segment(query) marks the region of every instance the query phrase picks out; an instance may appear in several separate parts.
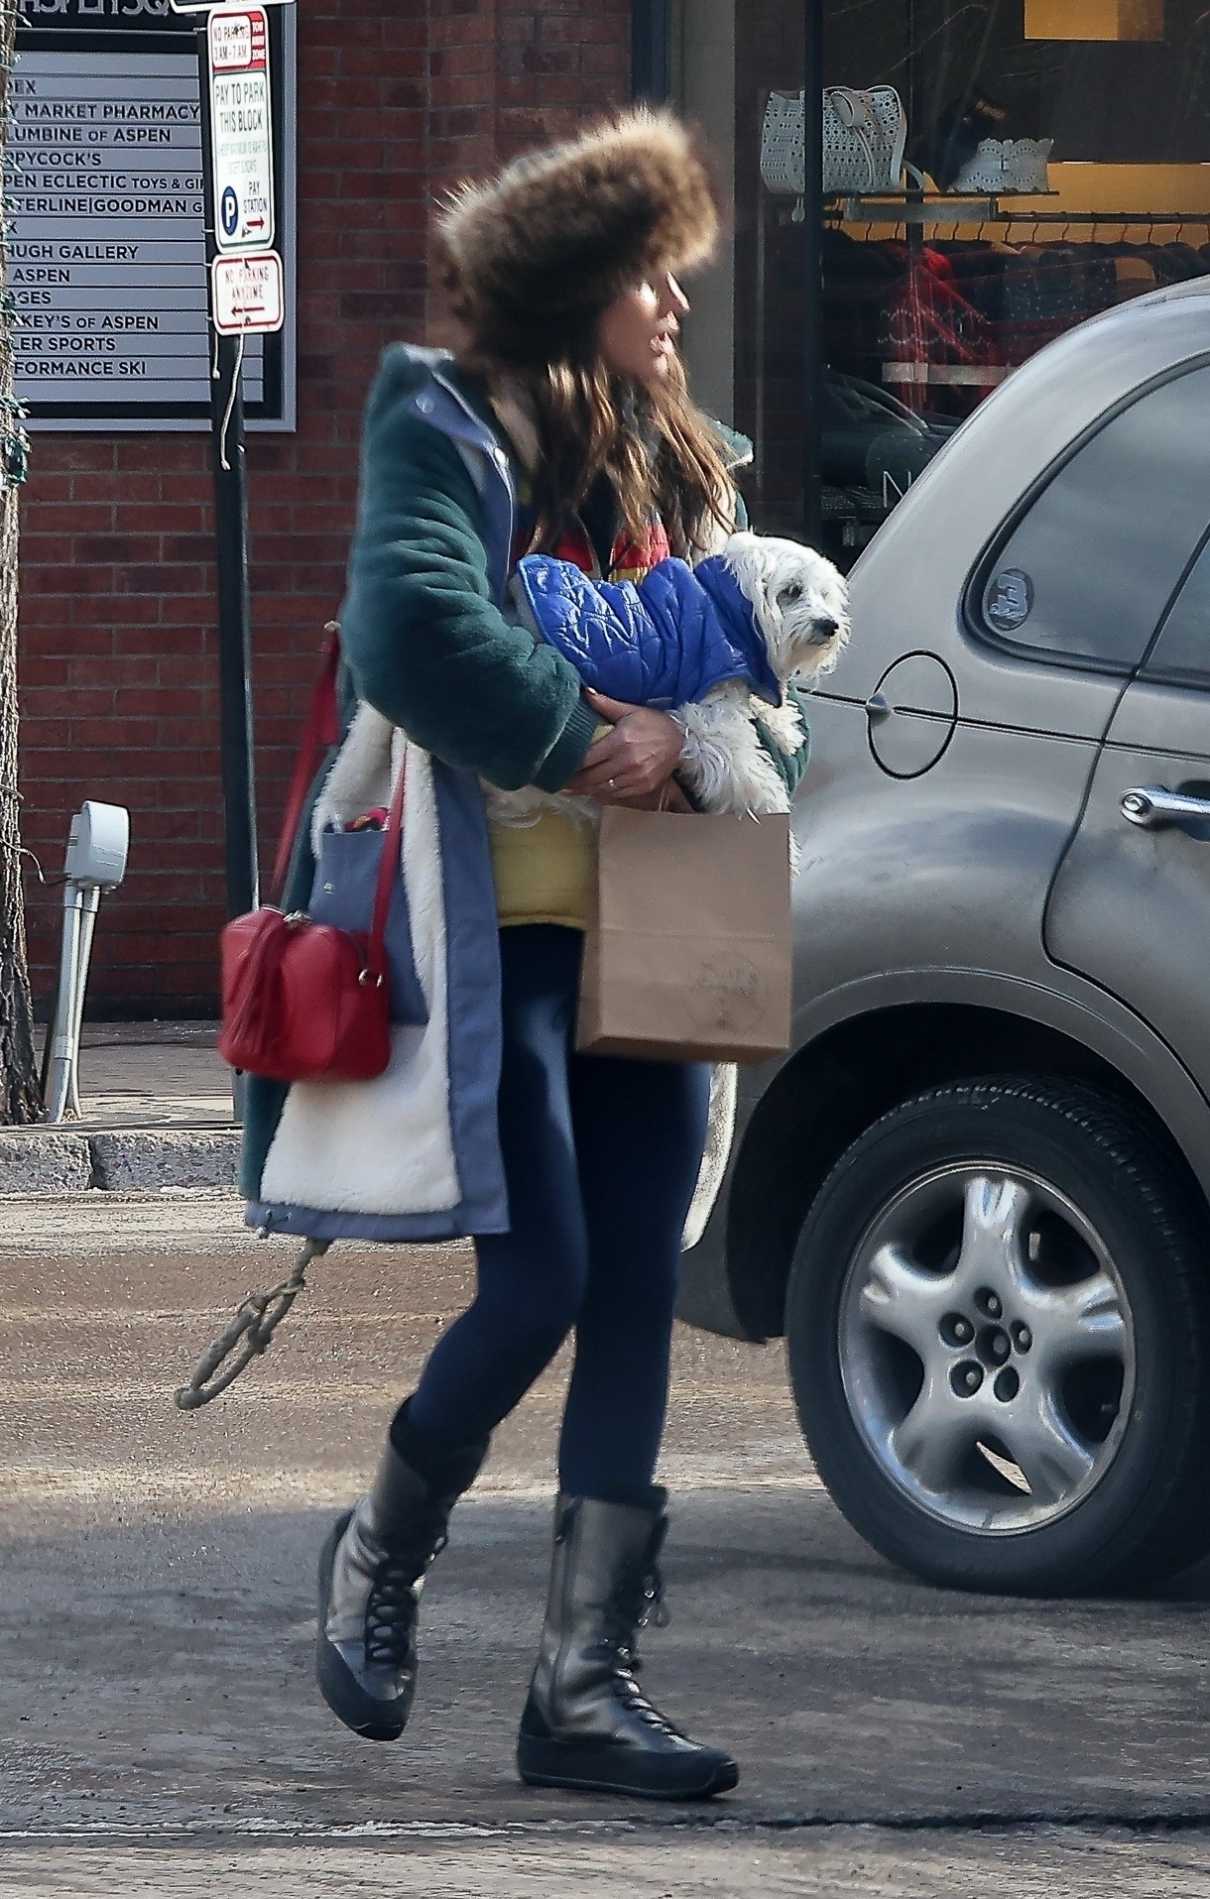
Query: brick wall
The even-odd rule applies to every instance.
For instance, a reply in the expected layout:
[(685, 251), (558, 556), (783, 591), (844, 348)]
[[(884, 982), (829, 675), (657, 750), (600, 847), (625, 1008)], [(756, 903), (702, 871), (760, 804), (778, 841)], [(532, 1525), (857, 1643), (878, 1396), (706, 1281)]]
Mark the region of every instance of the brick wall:
[[(308, 0), (299, 9), (299, 425), (296, 435), (249, 439), (254, 667), (262, 838), (272, 836), (321, 629), (338, 605), (355, 496), (357, 436), (368, 380), (386, 342), (438, 332), (441, 314), (427, 267), (428, 208), (441, 186), (541, 138), (566, 132), (628, 89), (629, 0), (427, 0)], [(132, 813), (132, 867), (124, 890), (104, 903), (93, 962), (92, 1014), (208, 1013), (213, 1007), (216, 935), (224, 910), (209, 440), (202, 436), (39, 436), (24, 511), (21, 624), (22, 761), (26, 843), (57, 871), (70, 814), (87, 795), (130, 805)], [(56, 952), (57, 901), (30, 884), (30, 934), (36, 992), (45, 1006)]]

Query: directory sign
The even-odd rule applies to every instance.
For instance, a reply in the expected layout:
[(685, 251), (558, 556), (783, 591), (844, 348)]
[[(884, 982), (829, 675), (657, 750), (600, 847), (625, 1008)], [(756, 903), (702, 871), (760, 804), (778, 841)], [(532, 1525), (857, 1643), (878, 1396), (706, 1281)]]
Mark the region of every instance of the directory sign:
[[(23, 0), (7, 168), (11, 285), (17, 302), (16, 385), (34, 428), (163, 429), (208, 425), (210, 352), (203, 194), (199, 62), (193, 22), (161, 0)], [(245, 153), (237, 228), (261, 218), (282, 249), (293, 221), (291, 154), (285, 130), (293, 115), (292, 8), (274, 8), (273, 28), (257, 41), (266, 110), (272, 70), (277, 123), (271, 128), (282, 176), (268, 184)], [(279, 335), (248, 335), (243, 378), (250, 424), (292, 426), (293, 330), (289, 320)], [(249, 123), (253, 114), (236, 107), (236, 122)]]

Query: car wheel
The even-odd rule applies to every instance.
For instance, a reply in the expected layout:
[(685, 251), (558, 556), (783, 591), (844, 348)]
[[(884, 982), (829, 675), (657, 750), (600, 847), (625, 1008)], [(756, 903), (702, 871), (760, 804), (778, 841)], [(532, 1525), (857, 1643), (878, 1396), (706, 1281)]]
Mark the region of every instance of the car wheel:
[(1001, 1592), (1075, 1594), (1153, 1581), (1195, 1560), (1210, 1547), (1204, 1476), (1210, 1439), (1210, 1320), (1204, 1227), (1176, 1165), (1142, 1118), (1111, 1098), (1071, 1082), (1008, 1077), (928, 1091), (897, 1106), (851, 1145), (821, 1188), (803, 1229), (789, 1286), (786, 1318), (791, 1379), (802, 1430), (828, 1491), (851, 1524), (891, 1561), (948, 1586)]

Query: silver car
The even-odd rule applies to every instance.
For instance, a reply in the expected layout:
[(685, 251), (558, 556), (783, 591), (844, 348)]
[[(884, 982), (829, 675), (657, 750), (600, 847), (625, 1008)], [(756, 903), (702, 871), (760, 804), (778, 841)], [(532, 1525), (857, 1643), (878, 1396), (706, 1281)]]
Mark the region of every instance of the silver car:
[(798, 817), (803, 863), (796, 899), (797, 1014), (793, 1055), (751, 1077), (726, 1197), (686, 1270), (682, 1312), (695, 1323), (757, 1341), (783, 1336), (805, 1441), (833, 1498), (855, 1528), (889, 1559), (948, 1585), (1005, 1592), (1081, 1592), (1158, 1580), (1210, 1549), (1210, 1001), (1210, 281), (1142, 299), (1081, 327), (1022, 367), (961, 429), (898, 507), (853, 571), (853, 644), (814, 702), (814, 758)]

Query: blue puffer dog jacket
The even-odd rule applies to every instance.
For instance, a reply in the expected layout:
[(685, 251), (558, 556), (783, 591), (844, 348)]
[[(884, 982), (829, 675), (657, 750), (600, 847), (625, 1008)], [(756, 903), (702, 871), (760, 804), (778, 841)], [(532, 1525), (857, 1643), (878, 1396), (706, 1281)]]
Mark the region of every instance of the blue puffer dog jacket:
[(569, 563), (544, 555), (528, 555), (519, 562), (511, 593), (521, 618), (534, 632), (557, 649), (577, 668), (588, 687), (629, 704), (667, 709), (699, 700), (722, 682), (740, 679), (773, 705), (781, 704), (782, 689), (772, 670), (753, 609), (722, 557), (711, 557), (693, 569), (675, 557), (659, 562), (640, 584), (599, 582)]

